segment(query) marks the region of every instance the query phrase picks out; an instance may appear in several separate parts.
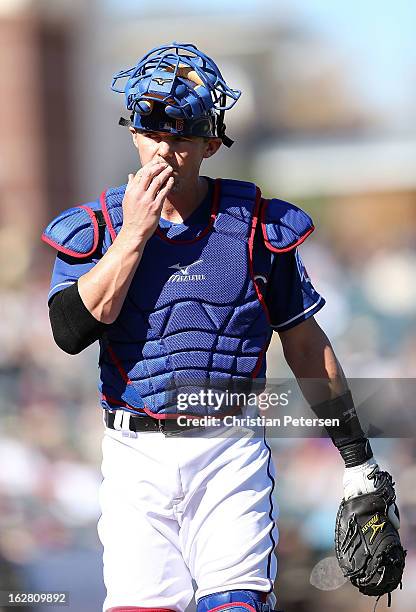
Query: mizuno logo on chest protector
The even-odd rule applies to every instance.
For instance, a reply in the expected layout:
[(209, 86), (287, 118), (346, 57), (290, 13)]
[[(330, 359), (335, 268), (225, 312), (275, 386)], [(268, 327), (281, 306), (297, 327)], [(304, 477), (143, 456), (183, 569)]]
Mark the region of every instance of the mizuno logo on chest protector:
[(191, 267), (203, 262), (203, 261), (204, 260), (200, 259), (190, 264), (186, 265), (185, 266), (179, 263), (174, 265), (170, 266), (171, 269), (174, 269), (180, 271), (182, 275), (186, 275), (190, 272), (188, 272)]
[(182, 265), (181, 262), (168, 267), (178, 271), (172, 274), (168, 280), (169, 283), (185, 282), (196, 281), (203, 281), (206, 279), (205, 275), (201, 273), (197, 274), (189, 274), (190, 268), (199, 264), (203, 263), (202, 258), (196, 261), (187, 265)]

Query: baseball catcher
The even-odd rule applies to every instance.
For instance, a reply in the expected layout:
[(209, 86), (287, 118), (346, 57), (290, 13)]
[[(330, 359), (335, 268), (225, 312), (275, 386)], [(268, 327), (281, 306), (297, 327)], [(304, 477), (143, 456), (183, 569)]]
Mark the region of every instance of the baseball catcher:
[[(198, 612), (269, 612), (277, 604), (273, 590), (278, 567), (274, 552), (278, 539), (274, 494), (275, 470), (263, 426), (243, 435), (240, 428), (225, 425), (225, 409), (202, 396), (205, 389), (245, 389), (265, 378), (267, 350), (274, 330), (278, 333), (287, 361), (317, 417), (339, 419), (340, 426), (327, 431), (345, 461), (345, 497), (337, 519), (336, 552), (343, 571), (362, 592), (373, 596), (391, 592), (400, 583), (405, 557), (398, 535), (398, 517), (391, 477), (379, 469), (359, 423), (348, 384), (328, 338), (313, 317), (326, 304), (307, 274), (297, 247), (315, 230), (311, 218), (297, 206), (278, 198), (264, 198), (259, 187), (251, 182), (201, 175), (200, 165), (233, 141), (226, 133), (225, 115), (237, 102), (242, 92), (229, 86), (214, 61), (194, 45), (177, 42), (152, 49), (133, 66), (114, 75), (112, 89), (123, 94), (128, 115), (119, 122), (129, 130), (141, 167), (128, 174), (126, 183), (104, 190), (96, 200), (62, 212), (47, 227), (42, 238), (57, 251), (48, 300), (52, 333), (59, 347), (72, 355), (99, 341), (99, 392), (104, 424), (99, 536), (103, 545), (104, 579), (107, 591), (104, 612), (183, 612), (195, 594)], [(198, 425), (203, 417), (218, 417), (217, 432)], [(178, 402), (196, 391), (199, 399), (188, 403), (184, 413)], [(244, 418), (251, 408), (242, 401), (233, 413)], [(319, 392), (305, 383), (319, 379)]]

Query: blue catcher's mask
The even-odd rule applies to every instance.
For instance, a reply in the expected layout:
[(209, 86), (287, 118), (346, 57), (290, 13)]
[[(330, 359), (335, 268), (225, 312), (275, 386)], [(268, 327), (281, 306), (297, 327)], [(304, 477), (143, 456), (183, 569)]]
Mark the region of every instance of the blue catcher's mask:
[[(130, 120), (120, 119), (120, 124), (134, 127), (141, 130), (167, 132), (176, 135), (210, 137), (219, 137), (228, 148), (234, 142), (225, 135), (224, 113), (233, 106), (240, 96), (242, 92), (228, 87), (215, 63), (192, 44), (174, 43), (154, 48), (141, 59), (135, 67), (114, 74), (112, 85), (113, 91), (125, 94), (126, 108), (132, 112)], [(127, 79), (124, 89), (117, 89), (116, 84), (119, 79)]]

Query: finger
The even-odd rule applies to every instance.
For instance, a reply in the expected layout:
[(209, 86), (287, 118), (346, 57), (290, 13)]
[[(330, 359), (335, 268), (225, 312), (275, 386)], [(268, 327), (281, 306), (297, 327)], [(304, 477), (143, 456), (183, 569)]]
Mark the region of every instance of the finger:
[(144, 173), (151, 169), (155, 166), (159, 164), (167, 164), (161, 160), (157, 161), (155, 160), (151, 160), (151, 161), (144, 165), (140, 168), (138, 170), (134, 176), (136, 179), (140, 180)]
[(154, 177), (163, 171), (168, 165), (164, 162), (159, 162), (154, 164), (147, 164), (141, 168), (136, 175), (135, 179), (139, 181), (141, 187), (145, 190), (147, 190)]
[(155, 199), (160, 190), (164, 187), (166, 183), (173, 171), (171, 167), (169, 166), (163, 170), (157, 175), (153, 178), (147, 190), (149, 195), (154, 199)]
[(132, 186), (132, 182), (135, 176), (134, 174), (130, 173), (128, 175), (128, 181), (126, 187), (126, 192), (130, 190)]
[(174, 177), (169, 177), (165, 185), (159, 192), (155, 200), (162, 209), (162, 207), (164, 202), (167, 196), (171, 190), (174, 184)]

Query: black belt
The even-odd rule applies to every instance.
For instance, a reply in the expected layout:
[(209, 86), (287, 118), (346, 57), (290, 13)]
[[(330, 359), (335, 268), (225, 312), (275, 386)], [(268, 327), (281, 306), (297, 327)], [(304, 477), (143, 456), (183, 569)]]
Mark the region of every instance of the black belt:
[[(151, 432), (174, 433), (180, 433), (194, 429), (205, 429), (205, 426), (190, 423), (182, 426), (179, 425), (176, 418), (168, 419), (157, 419), (146, 415), (142, 416), (138, 416), (123, 410), (123, 418), (127, 418), (127, 424), (123, 419), (123, 428), (125, 429), (127, 425), (129, 430), (135, 432)], [(108, 410), (104, 410), (104, 422), (107, 427), (114, 430), (116, 429), (114, 425), (117, 412), (111, 412)], [(241, 416), (242, 414), (241, 410), (239, 410), (233, 415), (237, 416)]]
[[(182, 426), (178, 425), (177, 418), (169, 419), (157, 419), (147, 415), (139, 416), (124, 411), (123, 417), (128, 416), (128, 430), (135, 432), (157, 432), (178, 433), (190, 430), (191, 429), (202, 429), (204, 426), (189, 424)], [(104, 421), (106, 426), (111, 429), (116, 429), (114, 425), (116, 416), (117, 413), (104, 410)]]

